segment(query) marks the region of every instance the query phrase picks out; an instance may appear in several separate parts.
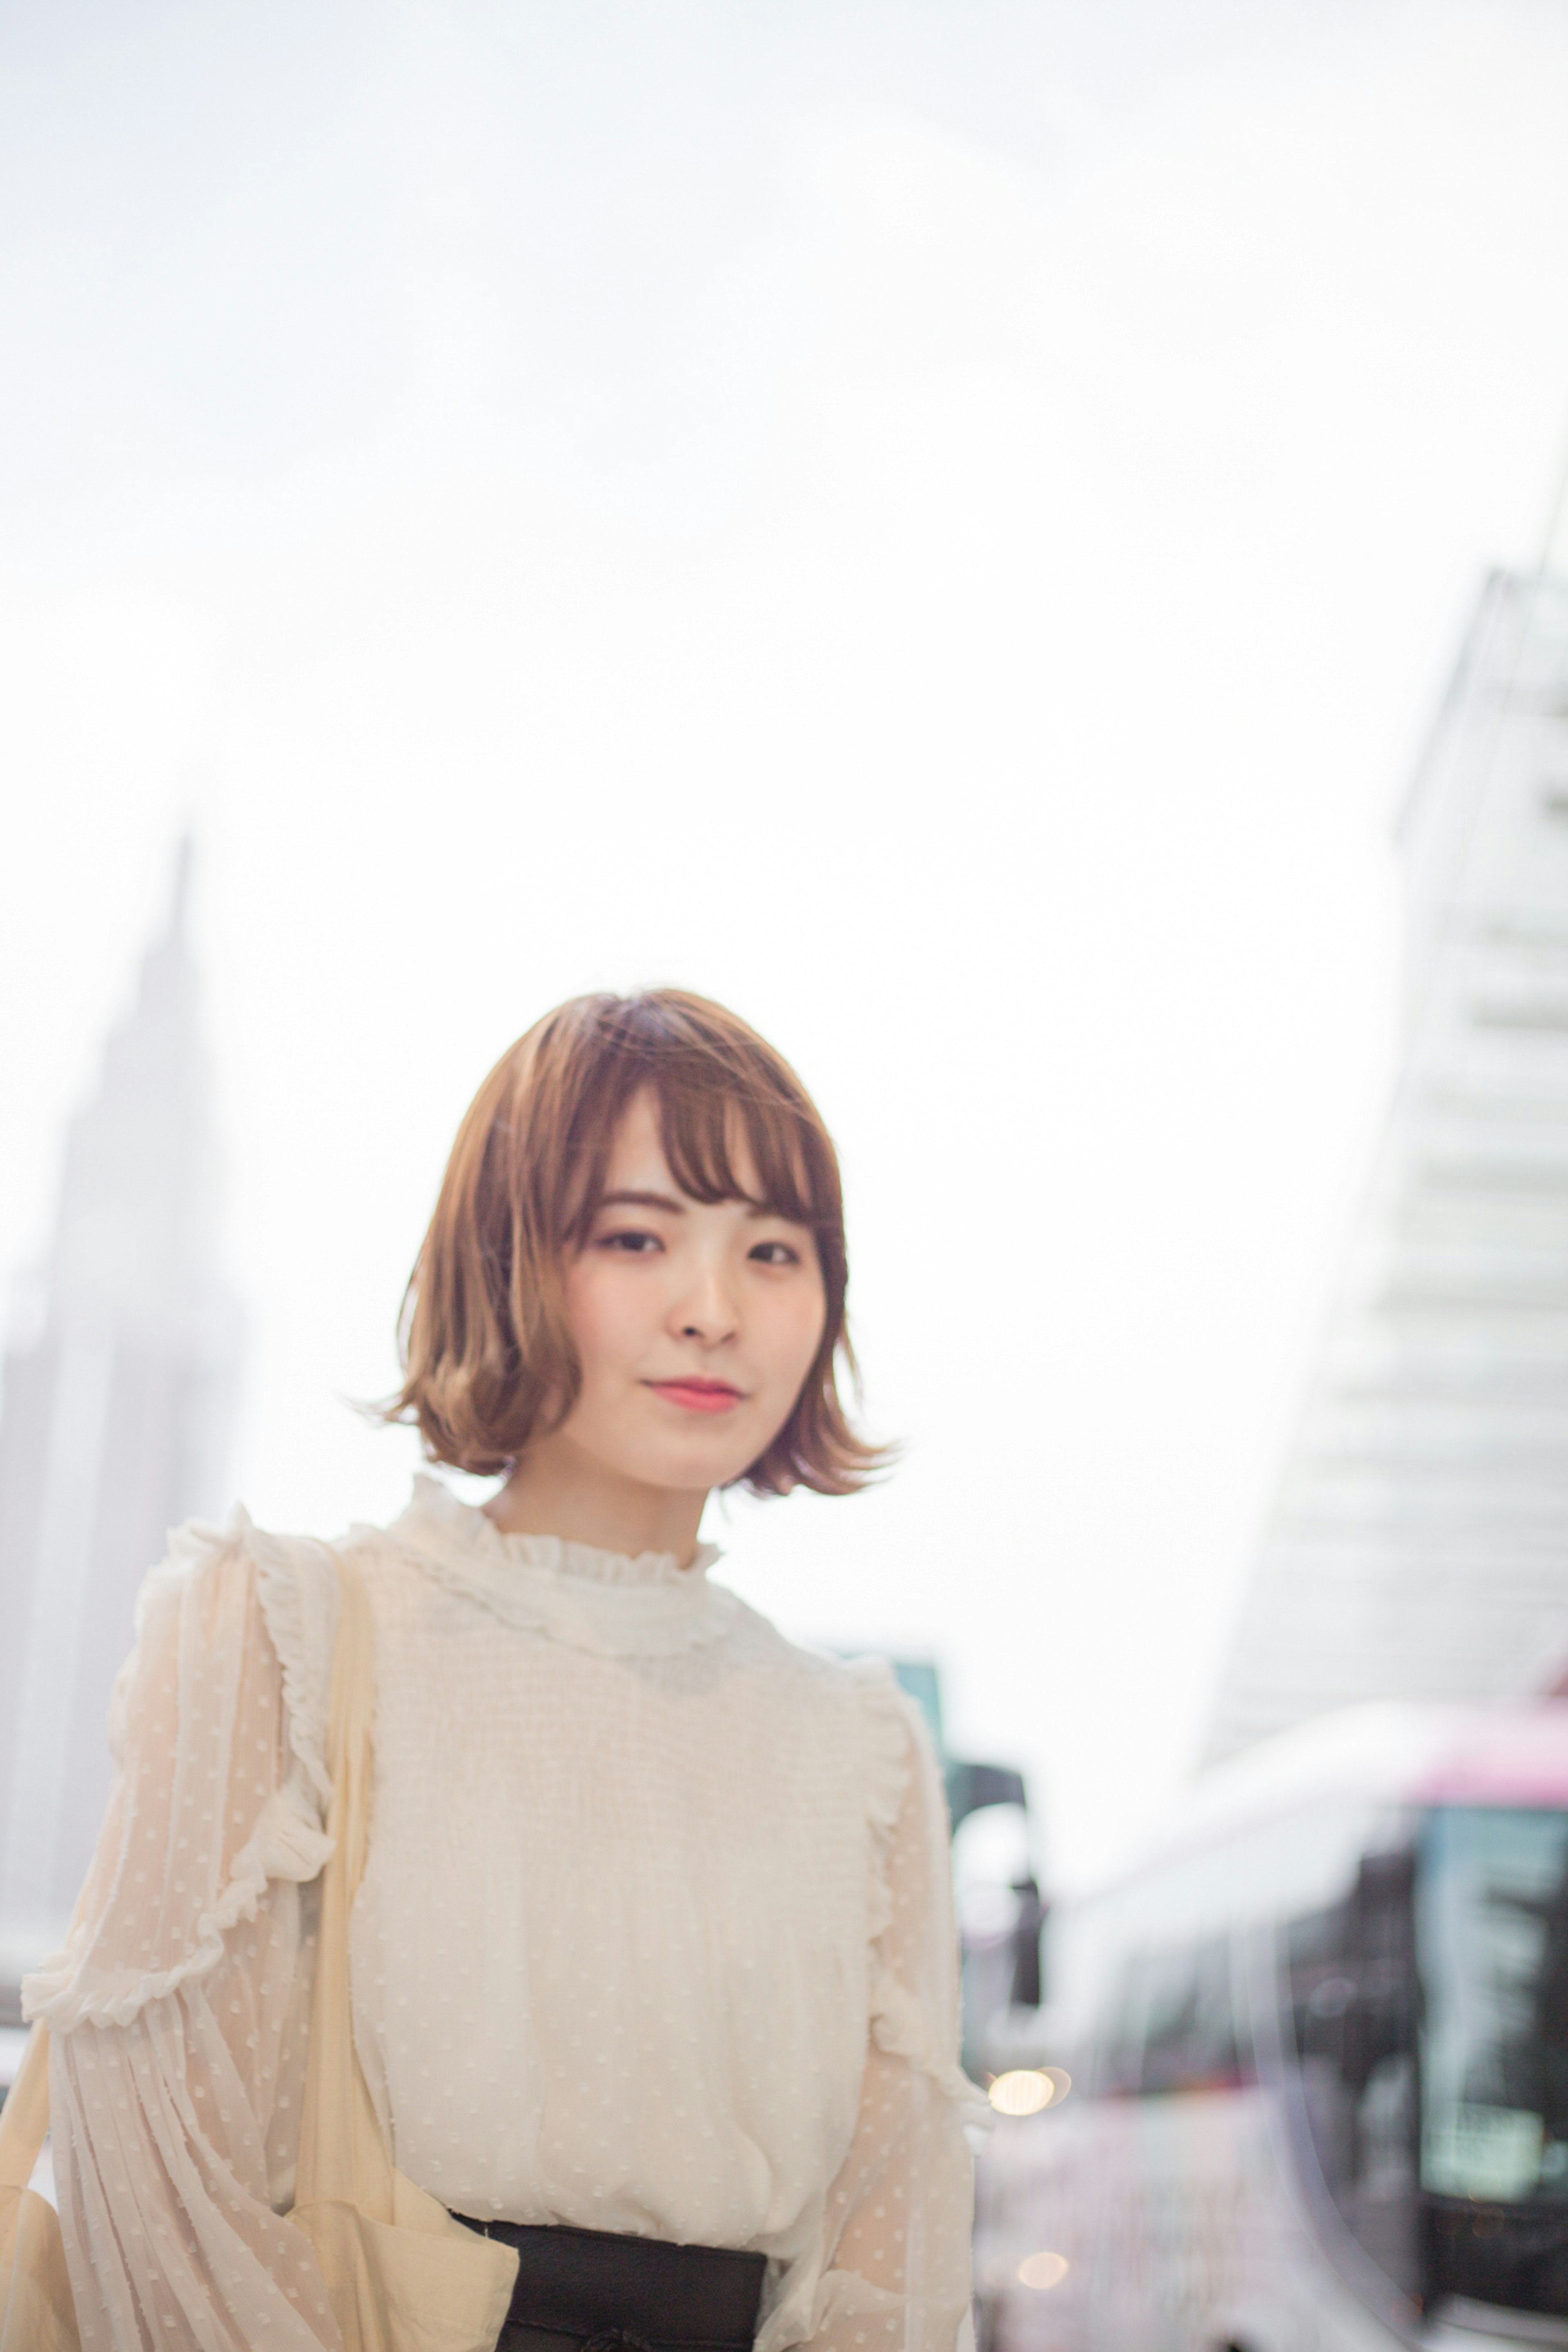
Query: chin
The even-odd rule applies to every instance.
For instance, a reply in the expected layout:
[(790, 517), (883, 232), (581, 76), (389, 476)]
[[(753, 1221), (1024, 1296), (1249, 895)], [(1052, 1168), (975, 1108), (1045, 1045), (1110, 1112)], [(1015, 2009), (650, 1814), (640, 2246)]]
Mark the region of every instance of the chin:
[(642, 1474), (648, 1484), (674, 1490), (691, 1491), (715, 1488), (728, 1484), (742, 1475), (752, 1456), (749, 1455), (743, 1460), (690, 1459), (674, 1463), (667, 1461), (655, 1468), (645, 1469)]
[(640, 1452), (636, 1461), (626, 1461), (623, 1466), (643, 1483), (658, 1487), (689, 1491), (716, 1487), (740, 1477), (755, 1455), (755, 1450), (740, 1451), (732, 1443), (722, 1446), (695, 1443), (683, 1446), (660, 1445)]

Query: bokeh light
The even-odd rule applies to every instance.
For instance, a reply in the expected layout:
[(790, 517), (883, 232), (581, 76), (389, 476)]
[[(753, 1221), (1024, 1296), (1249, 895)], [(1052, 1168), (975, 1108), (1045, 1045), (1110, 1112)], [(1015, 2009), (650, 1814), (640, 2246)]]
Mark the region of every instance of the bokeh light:
[(1025, 2286), (1037, 2290), (1047, 2290), (1057, 2286), (1067, 2274), (1069, 2267), (1066, 2258), (1055, 2252), (1039, 2252), (1026, 2258), (1019, 2267), (1016, 2277)]
[(988, 2093), (990, 2103), (997, 2113), (1011, 2116), (1026, 2116), (1041, 2112), (1061, 2097), (1070, 2086), (1070, 2079), (1059, 2069), (1013, 2069), (1000, 2074), (990, 2083)]

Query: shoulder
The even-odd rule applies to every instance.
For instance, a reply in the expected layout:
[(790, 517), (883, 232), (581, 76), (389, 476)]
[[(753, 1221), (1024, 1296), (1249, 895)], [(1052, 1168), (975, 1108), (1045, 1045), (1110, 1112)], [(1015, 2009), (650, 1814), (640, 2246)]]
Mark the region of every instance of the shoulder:
[(795, 1686), (804, 1706), (829, 1710), (846, 1720), (862, 1759), (867, 1806), (876, 1824), (891, 1827), (915, 1779), (928, 1787), (939, 1780), (937, 1759), (922, 1709), (900, 1684), (889, 1660), (875, 1654), (845, 1657), (790, 1642), (769, 1619), (737, 1599), (731, 1649), (747, 1665)]
[(904, 1741), (929, 1739), (924, 1717), (917, 1702), (901, 1686), (889, 1659), (876, 1654), (845, 1654), (815, 1648), (789, 1640), (771, 1620), (725, 1588), (733, 1605), (732, 1645), (745, 1655), (746, 1662), (836, 1697), (888, 1725), (898, 1724)]
[(136, 1645), (115, 1695), (110, 1727), (112, 1745), (140, 1665), (177, 1648), (183, 1656), (197, 1654), (211, 1664), (261, 1648), (280, 1676), (290, 1748), (306, 1778), (323, 1802), (329, 1791), (324, 1756), (328, 1699), (340, 1605), (339, 1570), (332, 1546), (314, 1538), (275, 1533), (258, 1527), (238, 1504), (222, 1528), (193, 1520), (170, 1532), (166, 1556), (144, 1579), (135, 1608)]
[(136, 1626), (139, 1633), (158, 1614), (253, 1589), (264, 1607), (289, 1606), (297, 1595), (300, 1608), (313, 1613), (321, 1608), (322, 1596), (335, 1591), (337, 1580), (333, 1547), (314, 1538), (277, 1534), (256, 1526), (242, 1504), (236, 1504), (223, 1527), (193, 1519), (169, 1531), (166, 1555), (145, 1576), (136, 1601)]

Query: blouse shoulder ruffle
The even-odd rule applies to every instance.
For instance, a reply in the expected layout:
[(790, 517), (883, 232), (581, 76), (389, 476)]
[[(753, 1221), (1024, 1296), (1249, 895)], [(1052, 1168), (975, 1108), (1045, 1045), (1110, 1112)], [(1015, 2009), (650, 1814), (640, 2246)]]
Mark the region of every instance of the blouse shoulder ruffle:
[(925, 1732), (918, 1709), (900, 1688), (886, 1659), (871, 1655), (847, 1662), (847, 1668), (861, 1718), (865, 1800), (873, 1853), (869, 1931), (875, 1943), (892, 1922), (895, 1904), (889, 1874), (895, 1835), (918, 1757), (917, 1741)]
[[(199, 1612), (204, 1591), (221, 1621), (209, 1628), (216, 1647), (243, 1642), (252, 1617), (245, 1601), (253, 1590), (280, 1677), (289, 1760), (281, 1779), (266, 1790), (245, 1838), (188, 1922), (178, 1955), (150, 1969), (129, 1967), (98, 1951), (102, 1919), (130, 1866), (126, 1852), (114, 1857), (113, 1885), (89, 1883), (82, 1911), (63, 1948), (22, 1981), (23, 2013), (60, 2035), (83, 2023), (124, 2026), (151, 2003), (210, 1973), (223, 1958), (227, 1931), (255, 1917), (269, 1881), (311, 1881), (333, 1850), (323, 1828), (330, 1790), (325, 1757), (328, 1696), (339, 1607), (338, 1572), (329, 1548), (313, 1540), (267, 1534), (238, 1507), (224, 1529), (191, 1522), (173, 1533), (168, 1556), (144, 1580), (135, 1612), (136, 1644), (116, 1684), (110, 1722), (110, 1747), (122, 1779), (118, 1801), (127, 1807), (122, 1835), (128, 1839), (136, 1811), (129, 1792), (162, 1774), (168, 1782), (197, 1763), (191, 1744), (200, 1738), (183, 1686), (165, 1755), (138, 1752), (133, 1720), (137, 1682), (164, 1612)], [(201, 1762), (218, 1779), (234, 1729), (209, 1712)], [(224, 1596), (219, 1580), (238, 1566), (237, 1589)], [(239, 1659), (233, 1658), (230, 1688), (238, 1680)], [(166, 1787), (158, 1795), (173, 1809)]]
[(963, 2072), (951, 2043), (951, 2021), (938, 2019), (929, 2002), (917, 1997), (898, 1973), (888, 1948), (897, 1906), (893, 1878), (900, 1825), (918, 1785), (926, 1853), (945, 1879), (948, 1864), (946, 1805), (937, 1759), (924, 1717), (917, 1703), (900, 1687), (886, 1660), (871, 1657), (852, 1662), (849, 1668), (863, 1714), (866, 1740), (866, 1794), (872, 1844), (869, 1928), (872, 1950), (870, 2029), (877, 2047), (889, 2055), (902, 2058), (964, 2112), (965, 2121), (983, 2123), (991, 2113), (983, 2095)]

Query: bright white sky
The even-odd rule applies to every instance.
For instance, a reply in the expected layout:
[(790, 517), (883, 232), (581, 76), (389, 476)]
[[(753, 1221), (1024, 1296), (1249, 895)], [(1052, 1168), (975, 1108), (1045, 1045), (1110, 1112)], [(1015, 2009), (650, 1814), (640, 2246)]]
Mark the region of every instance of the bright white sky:
[(236, 1485), (263, 1523), (327, 1529), (397, 1507), (412, 1456), (340, 1402), (388, 1386), (395, 1306), (460, 1109), (494, 1055), (545, 1006), (583, 987), (671, 979), (733, 1002), (799, 1064), (842, 1142), (871, 1423), (909, 1439), (907, 1465), (873, 1498), (733, 1511), (729, 1573), (794, 1633), (938, 1654), (956, 1742), (1034, 1772), (1052, 1875), (1094, 1874), (1123, 1853), (1191, 1756), (1378, 1119), (1395, 1040), (1399, 919), (1392, 817), (1483, 566), (1533, 558), (1568, 423), (1568, 16), (1532, 0), (668, 0), (61, 3), (9, 13), (0, 37), (0, 739), (7, 781), (0, 1041), (0, 1262), (19, 1265), (45, 1238), (62, 1131), (162, 904), (182, 818), (200, 833), (198, 927), (231, 1174), (227, 1256), (253, 1328)]

